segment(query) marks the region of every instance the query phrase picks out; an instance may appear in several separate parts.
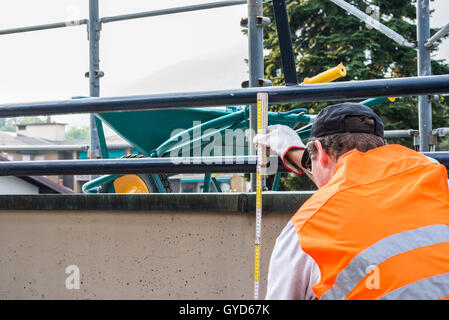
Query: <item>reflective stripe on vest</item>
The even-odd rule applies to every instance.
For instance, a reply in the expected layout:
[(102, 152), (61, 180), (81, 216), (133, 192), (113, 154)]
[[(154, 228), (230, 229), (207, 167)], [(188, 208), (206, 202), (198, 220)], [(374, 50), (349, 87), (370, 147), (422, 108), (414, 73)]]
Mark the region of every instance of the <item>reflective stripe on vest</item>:
[(397, 289), (390, 292), (378, 299), (382, 300), (434, 300), (441, 299), (445, 298), (449, 296), (449, 273), (439, 275), (420, 280), (403, 287)]
[[(321, 299), (344, 299), (366, 275), (368, 267), (379, 264), (386, 260), (404, 252), (426, 246), (449, 242), (449, 225), (431, 225), (415, 229), (402, 232), (383, 239), (375, 243), (358, 254), (350, 263), (347, 267), (340, 272), (333, 287), (322, 295)], [(446, 288), (439, 288), (438, 283), (430, 279), (440, 277), (438, 276), (414, 282), (402, 288), (399, 288), (383, 296), (384, 299), (402, 299), (413, 295), (416, 286), (417, 289), (426, 288), (438, 288), (441, 290), (436, 290), (434, 295), (438, 298), (443, 298), (449, 295), (449, 273), (445, 277), (441, 277), (446, 281), (440, 285)], [(414, 293), (414, 298), (425, 299), (423, 292)], [(432, 295), (430, 292), (426, 294)]]

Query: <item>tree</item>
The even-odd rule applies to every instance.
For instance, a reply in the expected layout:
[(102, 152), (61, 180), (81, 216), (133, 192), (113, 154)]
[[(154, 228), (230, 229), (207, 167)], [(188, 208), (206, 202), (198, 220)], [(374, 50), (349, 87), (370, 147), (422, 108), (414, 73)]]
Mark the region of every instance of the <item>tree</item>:
[(79, 128), (75, 127), (71, 127), (68, 131), (66, 135), (66, 139), (67, 141), (76, 140), (84, 140), (89, 139), (89, 133), (90, 135), (89, 127), (83, 127)]
[[(347, 76), (340, 80), (361, 80), (417, 76), (417, 57), (416, 50), (401, 46), (376, 30), (368, 29), (366, 24), (328, 0), (290, 0), (287, 4), (299, 82), (335, 66), (342, 62), (347, 69)], [(369, 6), (376, 6), (379, 10), (381, 22), (402, 35), (410, 41), (416, 39), (416, 1), (408, 0), (345, 0), (365, 12)], [(401, 98), (395, 102), (378, 105), (374, 109), (383, 119), (386, 130), (395, 129), (418, 129), (417, 102), (410, 98)], [(281, 66), (280, 53), (275, 23), (271, 23), (264, 31), (264, 46), (268, 51), (265, 57), (265, 75), (276, 85), (283, 85), (284, 81)], [(449, 97), (445, 96), (433, 103), (433, 128), (447, 126), (449, 115)], [(323, 107), (338, 102), (326, 101), (328, 102), (302, 103), (274, 106), (273, 110), (287, 111), (296, 108), (307, 108), (310, 114), (317, 114)], [(290, 176), (281, 180), (282, 188), (308, 189), (307, 177)], [(432, 74), (449, 74), (449, 65), (442, 60), (432, 60)], [(264, 15), (274, 21), (272, 5), (264, 5)], [(412, 139), (395, 139), (387, 142), (412, 146)], [(431, 30), (432, 35), (438, 30)]]

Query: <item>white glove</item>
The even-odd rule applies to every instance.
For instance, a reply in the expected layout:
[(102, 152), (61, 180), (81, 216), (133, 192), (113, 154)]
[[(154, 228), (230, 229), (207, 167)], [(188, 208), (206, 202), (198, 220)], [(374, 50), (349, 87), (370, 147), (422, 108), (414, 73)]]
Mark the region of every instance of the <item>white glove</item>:
[(272, 125), (267, 127), (267, 134), (260, 134), (256, 135), (253, 139), (253, 143), (264, 146), (270, 148), (272, 154), (275, 154), (281, 157), (284, 165), (287, 169), (297, 174), (302, 174), (302, 170), (297, 167), (288, 161), (288, 159), (284, 156), (292, 149), (305, 149), (305, 146), (295, 131), (289, 127), (284, 125)]

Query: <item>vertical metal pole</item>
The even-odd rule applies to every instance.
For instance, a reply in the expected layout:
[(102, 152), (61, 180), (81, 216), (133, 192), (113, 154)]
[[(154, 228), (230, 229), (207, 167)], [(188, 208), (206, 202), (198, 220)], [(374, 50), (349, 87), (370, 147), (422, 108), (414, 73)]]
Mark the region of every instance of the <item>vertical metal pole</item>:
[[(88, 28), (89, 50), (89, 95), (92, 97), (100, 97), (100, 84), (99, 77), (100, 73), (99, 66), (99, 43), (101, 24), (99, 21), (99, 5), (98, 0), (89, 0), (89, 19)], [(93, 159), (97, 158), (101, 158), (101, 153), (99, 140), (97, 127), (94, 114), (90, 114), (90, 147), (89, 158)]]
[(281, 60), (285, 83), (287, 85), (298, 85), (295, 58), (292, 41), (291, 35), (291, 31), (288, 18), (288, 14), (286, 5), (285, 0), (273, 0), (273, 6), (274, 12), (278, 38), (281, 56)]
[[(430, 49), (426, 48), (425, 45), (430, 36), (430, 15), (429, 0), (417, 0), (417, 34), (418, 56), (418, 76), (427, 76), (431, 75), (431, 55)], [(429, 151), (431, 142), (432, 128), (432, 104), (429, 96), (419, 96), (418, 101), (419, 118), (420, 152)]]
[[(262, 0), (248, 0), (248, 30), (249, 52), (249, 87), (256, 87), (260, 85), (258, 79), (263, 79), (264, 77), (263, 42), (263, 26), (257, 24), (257, 17), (263, 17), (263, 7)], [(249, 110), (249, 127), (251, 133), (249, 143), (249, 155), (256, 155), (256, 149), (252, 142), (252, 138), (257, 129), (257, 108), (256, 104), (251, 104)], [(251, 191), (256, 191), (256, 174), (251, 174)]]

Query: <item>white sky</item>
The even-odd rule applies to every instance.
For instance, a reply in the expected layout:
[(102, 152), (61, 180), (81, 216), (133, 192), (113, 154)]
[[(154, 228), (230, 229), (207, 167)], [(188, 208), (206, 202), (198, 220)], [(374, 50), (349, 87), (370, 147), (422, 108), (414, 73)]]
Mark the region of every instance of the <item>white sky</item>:
[[(100, 42), (100, 69), (105, 72), (105, 77), (101, 78), (100, 96), (115, 96), (167, 92), (190, 91), (232, 88), (239, 88), (242, 81), (248, 79), (247, 66), (243, 60), (248, 57), (247, 38), (241, 33), (240, 19), (247, 16), (247, 6), (240, 5), (231, 7), (103, 24)], [(68, 99), (74, 96), (89, 95), (88, 80), (83, 74), (88, 71), (88, 46), (86, 25), (74, 27), (0, 36), (0, 103)], [(88, 18), (88, 0), (6, 0), (0, 2), (0, 29), (49, 23)], [(100, 17), (160, 9), (216, 1), (212, 0), (166, 0), (162, 1), (134, 0), (100, 0)], [(440, 27), (448, 23), (449, 0), (437, 0), (430, 5), (436, 10), (431, 21), (432, 27)], [(69, 115), (65, 116), (52, 116), (54, 120), (77, 126), (88, 126), (88, 115)], [(449, 41), (445, 40), (439, 50), (438, 57), (449, 60)]]

